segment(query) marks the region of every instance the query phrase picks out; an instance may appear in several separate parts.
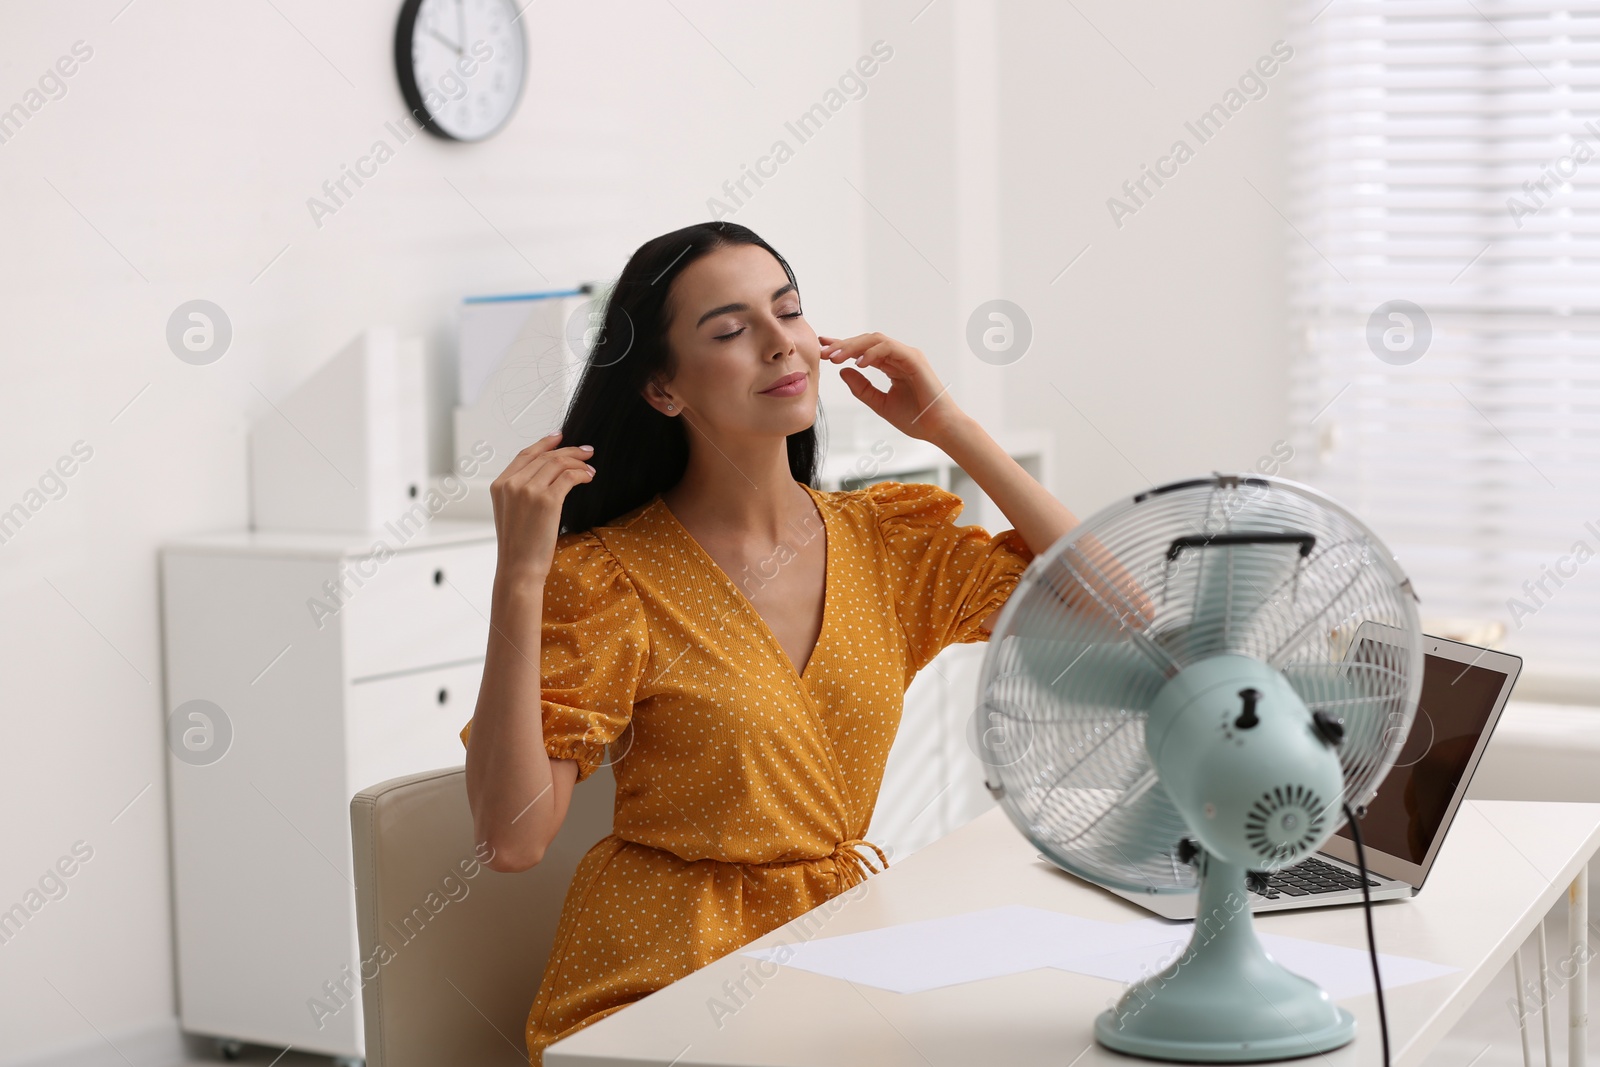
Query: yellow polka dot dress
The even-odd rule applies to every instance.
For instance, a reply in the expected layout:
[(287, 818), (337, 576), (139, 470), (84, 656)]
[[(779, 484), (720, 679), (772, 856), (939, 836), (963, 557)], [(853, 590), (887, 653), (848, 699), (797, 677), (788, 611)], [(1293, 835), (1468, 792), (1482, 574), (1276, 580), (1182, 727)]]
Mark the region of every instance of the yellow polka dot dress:
[[(889, 482), (847, 492), (809, 491), (820, 515), (784, 538), (791, 546), (825, 534), (826, 581), (823, 625), (808, 663), (799, 672), (750, 601), (764, 574), (726, 575), (658, 497), (603, 527), (559, 537), (544, 595), (541, 656), (543, 731), (549, 756), (578, 761), (580, 783), (610, 754), (617, 789), (613, 832), (586, 853), (568, 890), (551, 954), (526, 1025), (531, 1064), (541, 1067), (543, 1048), (800, 916), (865, 878), (883, 858), (866, 834), (909, 682), (945, 645), (988, 639), (979, 623), (1008, 599), (1033, 555), (1018, 533), (955, 525), (962, 501), (938, 486)], [(769, 579), (784, 559), (780, 554), (764, 570)]]

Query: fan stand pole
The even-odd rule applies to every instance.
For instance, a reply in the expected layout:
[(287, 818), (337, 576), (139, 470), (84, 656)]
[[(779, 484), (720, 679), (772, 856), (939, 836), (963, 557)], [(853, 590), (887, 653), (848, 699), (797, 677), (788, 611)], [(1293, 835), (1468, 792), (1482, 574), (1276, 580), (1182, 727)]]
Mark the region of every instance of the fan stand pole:
[(1116, 1005), (1096, 1020), (1096, 1038), (1110, 1049), (1147, 1058), (1184, 1062), (1252, 1062), (1315, 1054), (1342, 1046), (1355, 1037), (1355, 1019), (1314, 983), (1287, 970), (1267, 955), (1255, 933), (1243, 870), (1202, 852), (1195, 858), (1200, 870), (1198, 911), (1191, 940), (1181, 955), (1164, 970), (1130, 986)]

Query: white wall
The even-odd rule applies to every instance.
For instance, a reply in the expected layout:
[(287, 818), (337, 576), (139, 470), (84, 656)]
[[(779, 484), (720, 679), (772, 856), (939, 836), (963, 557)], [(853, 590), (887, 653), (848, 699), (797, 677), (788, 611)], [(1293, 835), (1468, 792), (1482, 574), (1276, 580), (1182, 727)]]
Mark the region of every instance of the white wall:
[[(132, 1049), (130, 1032), (167, 1023), (173, 1010), (156, 548), (167, 537), (246, 524), (245, 426), (365, 324), (384, 321), (426, 334), (438, 352), (449, 347), (453, 308), (463, 292), (516, 291), (614, 274), (640, 241), (707, 216), (706, 201), (781, 136), (783, 120), (816, 102), (860, 53), (854, 3), (807, 3), (803, 16), (731, 2), (533, 4), (525, 14), (533, 73), (511, 128), (475, 147), (414, 138), (319, 231), (305, 203), (404, 111), (390, 59), (397, 0), (221, 4), (174, 0), (105, 2), (0, 5), (0, 107), (8, 107), (80, 39), (94, 54), (0, 152), (0, 508), (12, 505), (80, 438), (94, 455), (0, 552), (0, 675), (2, 679), (0, 909), (12, 905), (79, 839), (95, 853), (0, 954), (0, 1061), (79, 1041), (109, 1054), (97, 1031)], [(837, 175), (858, 170), (859, 107), (852, 101), (733, 217), (757, 229), (792, 260), (816, 326), (863, 318), (860, 205)], [(205, 368), (179, 362), (164, 344), (165, 321), (175, 305), (200, 296), (224, 307), (236, 332), (225, 358)]]
[[(1079, 2), (907, 1), (866, 6), (864, 36), (894, 42), (896, 76), (865, 102), (867, 280), (871, 326), (922, 347), (963, 405), (997, 424), (1053, 428), (1058, 444), (1056, 492), (1083, 517), (1125, 493), (1179, 477), (1254, 466), (1288, 435), (1284, 255), (1293, 234), (1277, 211), (1286, 204), (1285, 110), (1292, 59), (1204, 145), (1185, 129), (1285, 33), (1279, 0), (1210, 4)], [(964, 337), (968, 317), (981, 301), (1004, 297), (1022, 307), (1033, 327), (1033, 344), (1017, 363), (994, 367), (975, 358)], [(1188, 141), (1195, 155), (1131, 217), (1117, 227), (1105, 203), (1180, 138)]]
[[(758, 5), (700, 0), (531, 5), (526, 15), (534, 71), (511, 128), (477, 147), (413, 139), (320, 231), (304, 202), (403, 111), (388, 57), (397, 0), (218, 5), (192, 0), (0, 5), (0, 109), (81, 39), (95, 54), (0, 152), (0, 508), (15, 502), (80, 438), (95, 454), (0, 552), (0, 677), (5, 680), (0, 798), (9, 817), (0, 860), (0, 909), (16, 901), (79, 839), (95, 856), (0, 954), (0, 1061), (75, 1042), (90, 1047), (171, 1021), (172, 989), (156, 549), (165, 537), (246, 523), (244, 427), (364, 324), (384, 321), (427, 334), (437, 355), (448, 355), (453, 306), (463, 292), (519, 290), (613, 274), (642, 239), (708, 215), (706, 201), (762, 154), (880, 38), (895, 56), (732, 217), (757, 229), (790, 258), (804, 287), (809, 321), (824, 333), (879, 329), (926, 349), (961, 401), (988, 420), (1054, 428), (1059, 442), (1057, 493), (1081, 514), (1156, 480), (1253, 463), (1284, 435), (1282, 221), (1246, 182), (1283, 204), (1281, 78), (1119, 231), (1104, 204), (1281, 34), (1277, 4), (1186, 5), (925, 0)], [(980, 364), (961, 340), (971, 307), (990, 296), (1015, 300), (1033, 320), (1034, 347), (1014, 366)], [(220, 303), (235, 324), (233, 349), (208, 368), (178, 362), (162, 339), (169, 311), (196, 296)], [(831, 381), (829, 421), (846, 430), (854, 402)]]
[[(1213, 104), (1282, 33), (1280, 5), (1262, 0), (1225, 5), (1142, 4), (906, 0), (866, 8), (864, 37), (892, 41), (896, 76), (866, 101), (864, 136), (868, 328), (881, 330), (924, 349), (958, 401), (992, 427), (1048, 428), (1056, 438), (1054, 491), (1083, 518), (1122, 495), (1173, 479), (1275, 462), (1273, 444), (1286, 439), (1285, 224), (1266, 201), (1283, 204), (1285, 69), (1266, 81), (1265, 96), (1247, 103), (1203, 146), (1182, 125)], [(875, 828), (904, 850), (919, 847), (992, 805), (976, 757), (933, 731), (970, 717), (979, 658), (953, 649), (916, 683), (911, 694), (940, 713), (911, 707), (889, 762)], [(1032, 346), (1013, 364), (996, 366), (977, 359), (965, 338), (968, 318), (979, 304), (996, 297), (1018, 304), (1033, 325)], [(1178, 174), (1118, 229), (1105, 202), (1182, 136), (1197, 150)], [(964, 757), (951, 781), (942, 780), (949, 750)]]
[[(1245, 105), (1203, 146), (1185, 129), (1285, 33), (1279, 0), (1240, 0), (1224, 4), (1077, 2), (1003, 5), (1000, 133), (1003, 294), (1030, 312), (1035, 348), (1004, 373), (1007, 417), (1015, 423), (1052, 425), (1058, 434), (1059, 495), (1082, 515), (1147, 486), (1213, 471), (1252, 468), (1288, 435), (1285, 252), (1294, 235), (1277, 210), (1286, 210), (1285, 109), (1293, 60), (1266, 81), (1266, 95)], [(1182, 137), (1196, 152), (1119, 230), (1105, 202)]]

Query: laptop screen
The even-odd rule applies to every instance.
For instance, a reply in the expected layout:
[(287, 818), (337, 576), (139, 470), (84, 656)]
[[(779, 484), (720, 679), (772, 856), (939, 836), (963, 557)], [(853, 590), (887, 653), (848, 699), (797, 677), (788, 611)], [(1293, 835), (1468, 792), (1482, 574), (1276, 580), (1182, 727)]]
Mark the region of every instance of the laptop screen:
[[(1415, 720), (1392, 770), (1385, 776), (1360, 823), (1364, 845), (1418, 865), (1423, 863), (1443, 822), (1480, 739), (1496, 707), (1507, 676), (1502, 671), (1425, 654), (1423, 677)], [(1354, 658), (1373, 662), (1364, 646)], [(1342, 826), (1336, 834), (1349, 839), (1349, 826)]]

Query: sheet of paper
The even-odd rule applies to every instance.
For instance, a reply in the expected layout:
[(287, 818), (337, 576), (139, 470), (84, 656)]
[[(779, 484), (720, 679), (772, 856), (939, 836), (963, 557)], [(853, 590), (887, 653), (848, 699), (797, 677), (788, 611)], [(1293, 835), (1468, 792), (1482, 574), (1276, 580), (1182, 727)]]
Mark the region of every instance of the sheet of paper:
[[(1184, 951), (1193, 925), (1149, 919), (1123, 923), (1107, 923), (1026, 906), (1012, 905), (852, 934), (748, 951), (744, 955), (895, 992), (912, 993), (1050, 966), (1126, 984), (1158, 972)], [(1366, 951), (1278, 935), (1258, 933), (1265, 950), (1290, 970), (1319, 984), (1335, 999), (1373, 991), (1369, 958)], [(1386, 989), (1425, 980), (1459, 969), (1418, 959), (1380, 953), (1380, 967)]]
[[(1186, 947), (1193, 930), (1193, 922), (1173, 923), (1148, 918), (1124, 925), (1132, 944), (1101, 956), (1085, 958), (1081, 954), (1061, 957), (1052, 964), (1066, 970), (1121, 982), (1126, 984), (1159, 972), (1173, 961)], [(1334, 999), (1373, 992), (1370, 957), (1366, 949), (1358, 949), (1256, 931), (1265, 951), (1286, 968), (1317, 983)], [(1386, 989), (1423, 981), (1459, 970), (1460, 968), (1379, 952), (1379, 967)], [(1165, 932), (1166, 940), (1155, 940)]]
[[(1328, 945), (1302, 939), (1262, 933), (1258, 935), (1265, 949), (1276, 960), (1291, 971), (1313, 980), (1335, 999), (1374, 992), (1370, 956), (1367, 950)], [(1456, 972), (1458, 968), (1409, 957), (1392, 955), (1379, 951), (1379, 970), (1386, 990)]]
[(896, 992), (909, 993), (1026, 971), (1079, 955), (1090, 957), (1142, 943), (1138, 938), (1156, 936), (1153, 931), (1123, 931), (1124, 924), (1105, 923), (1032, 907), (1012, 905), (852, 934), (745, 952), (745, 955)]

